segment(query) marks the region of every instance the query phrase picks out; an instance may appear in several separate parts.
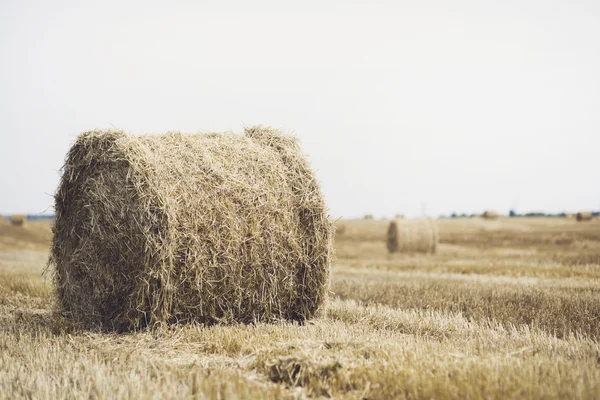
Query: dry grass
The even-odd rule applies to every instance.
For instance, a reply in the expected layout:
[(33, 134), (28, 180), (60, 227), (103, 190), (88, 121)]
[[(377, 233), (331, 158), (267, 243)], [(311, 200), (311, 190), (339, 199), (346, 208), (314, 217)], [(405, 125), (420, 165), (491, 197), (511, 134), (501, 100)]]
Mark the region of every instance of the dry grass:
[(53, 273), (62, 312), (88, 327), (121, 330), (139, 329), (151, 325), (196, 321), (204, 323), (277, 321), (283, 319), (301, 322), (314, 316), (327, 297), (333, 230), (319, 186), (295, 138), (270, 128), (247, 128), (244, 136), (231, 133), (185, 135), (177, 133), (161, 135), (132, 136), (119, 131), (93, 131), (82, 134), (69, 151), (56, 197), (56, 222), (49, 266)]
[(338, 298), (357, 300), (365, 304), (383, 304), (398, 308), (408, 309), (438, 310), (443, 312), (458, 313), (469, 320), (478, 321), (493, 321), (506, 326), (526, 326), (547, 332), (561, 338), (577, 335), (600, 339), (600, 283), (576, 280), (566, 282), (562, 279), (508, 279), (500, 277), (412, 272), (393, 272), (354, 268), (337, 270), (333, 290)]
[[(83, 331), (53, 311), (51, 285), (41, 274), (46, 253), (42, 243), (29, 245), (20, 237), (9, 241), (3, 229), (0, 251), (0, 398), (284, 398), (329, 397), (355, 399), (428, 398), (600, 398), (600, 301), (600, 222), (595, 220), (583, 225), (567, 219), (501, 219), (492, 221), (474, 220), (438, 221), (441, 243), (436, 255), (388, 256), (385, 241), (386, 222), (374, 221), (339, 221), (347, 231), (336, 240), (338, 259), (332, 273), (334, 295), (322, 316), (303, 325), (288, 322), (205, 326), (196, 323), (157, 328), (124, 334)], [(26, 230), (34, 229), (37, 223), (30, 223)]]
[(15, 250), (20, 251), (24, 249), (35, 250), (40, 250), (47, 251), (51, 241), (51, 225), (50, 221), (33, 221), (20, 228), (8, 223), (4, 224), (0, 223), (0, 249), (5, 251), (10, 250)]
[(386, 240), (386, 232), (390, 222), (382, 220), (362, 219), (364, 220), (339, 220), (335, 222), (337, 229), (343, 227), (343, 234), (340, 236), (336, 236), (336, 240), (342, 238), (345, 243), (350, 241), (353, 242), (365, 242), (378, 241), (382, 243)]

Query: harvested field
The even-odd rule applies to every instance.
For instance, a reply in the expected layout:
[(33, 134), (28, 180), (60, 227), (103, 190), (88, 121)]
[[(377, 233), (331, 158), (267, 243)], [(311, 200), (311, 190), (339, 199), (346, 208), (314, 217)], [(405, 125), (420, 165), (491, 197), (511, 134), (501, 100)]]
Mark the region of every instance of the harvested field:
[(504, 218), (487, 221), (475, 219), (438, 220), (440, 242), (436, 254), (389, 255), (386, 246), (387, 221), (337, 220), (346, 230), (336, 238), (337, 259), (332, 270), (331, 301), (325, 306), (323, 315), (303, 325), (289, 322), (205, 326), (197, 323), (158, 327), (127, 334), (82, 330), (54, 311), (51, 281), (42, 274), (50, 243), (48, 222), (29, 222), (23, 229), (0, 224), (0, 398), (278, 398), (329, 397), (355, 399), (424, 398), (600, 398), (600, 370), (598, 366), (600, 326), (600, 222), (596, 219), (583, 224), (573, 219), (549, 218)]

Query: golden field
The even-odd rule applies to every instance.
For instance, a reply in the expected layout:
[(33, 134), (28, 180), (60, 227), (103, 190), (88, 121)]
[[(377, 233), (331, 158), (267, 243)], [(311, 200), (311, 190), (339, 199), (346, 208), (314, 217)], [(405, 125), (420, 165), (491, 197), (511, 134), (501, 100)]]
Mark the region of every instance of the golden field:
[(187, 325), (122, 334), (80, 331), (56, 312), (49, 277), (43, 274), (50, 241), (49, 221), (29, 222), (22, 228), (0, 221), (0, 399), (123, 398), (289, 398), (326, 397), (359, 399), (422, 398), (600, 398), (600, 219), (586, 222), (556, 218), (501, 218), (493, 220), (473, 219), (438, 220), (440, 242), (436, 255), (388, 255), (385, 243), (386, 221), (336, 221), (341, 233), (336, 236), (337, 258), (332, 271), (331, 299), (322, 316), (302, 326), (290, 323), (223, 326)]

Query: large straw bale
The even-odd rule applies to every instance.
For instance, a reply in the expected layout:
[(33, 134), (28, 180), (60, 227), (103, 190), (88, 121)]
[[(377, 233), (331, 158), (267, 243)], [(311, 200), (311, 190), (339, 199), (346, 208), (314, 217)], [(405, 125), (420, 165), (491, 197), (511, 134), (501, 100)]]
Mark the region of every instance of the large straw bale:
[(577, 222), (578, 221), (589, 221), (593, 219), (593, 214), (590, 212), (578, 212), (576, 215)]
[(387, 233), (387, 248), (390, 253), (400, 252), (401, 253), (435, 253), (439, 240), (439, 235), (436, 222), (430, 218), (425, 219), (407, 220), (401, 220), (397, 219), (390, 222)]
[(11, 215), (10, 220), (13, 226), (23, 226), (25, 223), (27, 219), (26, 215), (18, 214), (13, 214), (15, 215)]
[(151, 325), (195, 321), (207, 324), (285, 320), (303, 321), (315, 315), (327, 297), (334, 228), (327, 215), (325, 203), (318, 184), (295, 138), (261, 126), (247, 129), (244, 136), (231, 133), (186, 135), (178, 133), (159, 135), (133, 136), (119, 131), (92, 131), (81, 134), (69, 152), (55, 199), (56, 216), (49, 267), (53, 268), (58, 299), (63, 313), (86, 326), (120, 330), (136, 329)]

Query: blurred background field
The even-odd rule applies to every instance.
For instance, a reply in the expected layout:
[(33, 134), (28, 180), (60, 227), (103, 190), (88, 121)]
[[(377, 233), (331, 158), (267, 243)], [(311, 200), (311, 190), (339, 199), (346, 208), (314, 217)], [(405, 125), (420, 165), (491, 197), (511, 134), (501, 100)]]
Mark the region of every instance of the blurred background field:
[(567, 218), (461, 218), (436, 220), (440, 235), (436, 254), (387, 253), (386, 232), (390, 220), (338, 220), (330, 302), (322, 316), (302, 326), (289, 323), (205, 327), (193, 324), (125, 334), (80, 331), (54, 311), (52, 288), (44, 271), (51, 235), (51, 220), (27, 221), (22, 227), (0, 220), (0, 398), (130, 397), (143, 398), (288, 398), (319, 397), (354, 398), (594, 398), (600, 396), (600, 219), (582, 222)]

